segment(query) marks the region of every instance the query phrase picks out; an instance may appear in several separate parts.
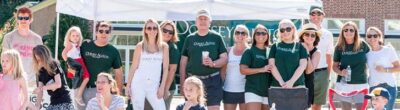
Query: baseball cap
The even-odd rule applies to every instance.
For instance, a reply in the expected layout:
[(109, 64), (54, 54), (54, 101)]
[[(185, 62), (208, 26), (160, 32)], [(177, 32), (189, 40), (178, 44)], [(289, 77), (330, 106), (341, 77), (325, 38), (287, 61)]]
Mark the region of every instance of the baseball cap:
[(322, 8), (323, 7), (315, 6), (311, 6), (310, 9), (309, 14), (311, 15), (312, 12), (319, 12), (323, 14), (324, 16), (325, 14)]
[(389, 100), (390, 100), (390, 95), (387, 89), (380, 87), (373, 89), (371, 93), (366, 95), (365, 98), (370, 99), (373, 97), (378, 96), (382, 96)]
[(199, 16), (204, 16), (209, 18), (211, 20), (212, 19), (210, 14), (208, 10), (204, 9), (202, 9), (198, 11), (197, 14), (196, 18), (201, 17)]

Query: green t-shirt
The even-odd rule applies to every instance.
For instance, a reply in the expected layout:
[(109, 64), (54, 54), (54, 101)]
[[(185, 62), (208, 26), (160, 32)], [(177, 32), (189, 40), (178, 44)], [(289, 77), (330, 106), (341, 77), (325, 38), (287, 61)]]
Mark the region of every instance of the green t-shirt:
[(199, 36), (197, 32), (190, 35), (186, 38), (182, 49), (182, 55), (188, 57), (188, 61), (186, 69), (187, 72), (190, 73), (194, 75), (200, 75), (200, 76), (204, 75), (208, 75), (219, 71), (221, 69), (219, 68), (213, 68), (206, 66), (202, 64), (202, 51), (208, 51), (209, 53), (209, 57), (214, 61), (218, 59), (220, 54), (225, 53), (227, 52), (224, 41), (222, 39), (221, 35), (213, 31), (209, 31), (206, 36)]
[(95, 45), (94, 41), (85, 42), (87, 41), (83, 42), (81, 48), (80, 46), (81, 54), (82, 58), (83, 58), (90, 75), (89, 79), (88, 86), (92, 86), (96, 84), (95, 83), (97, 76), (100, 72), (105, 72), (109, 73), (111, 72), (111, 68), (116, 69), (121, 68), (122, 64), (119, 52), (115, 47), (109, 44), (106, 45), (101, 47)]
[[(367, 67), (367, 59), (366, 55), (370, 50), (370, 49), (367, 44), (363, 41), (361, 45), (360, 51), (354, 52), (353, 51), (354, 44), (349, 45), (345, 45), (345, 51), (343, 51), (339, 49), (336, 47), (334, 53), (334, 62), (339, 62), (340, 66), (340, 69), (346, 69), (348, 65), (350, 65), (351, 71), (351, 81), (347, 83), (352, 84), (362, 84), (367, 83), (367, 75), (366, 71)], [(342, 77), (342, 76), (338, 76), (337, 81), (339, 83)]]
[[(307, 56), (307, 51), (301, 44), (297, 42), (288, 44), (283, 42), (278, 42), (280, 43), (275, 43), (271, 48), (269, 56), (269, 58), (274, 58), (275, 60), (275, 65), (277, 68), (282, 78), (285, 82), (291, 79), (299, 65), (300, 59), (306, 59), (308, 55)], [(294, 84), (293, 86), (305, 85), (304, 84), (304, 74), (302, 74), (299, 78)], [(278, 81), (274, 78), (273, 79), (271, 86), (281, 87)]]
[[(168, 42), (169, 50), (169, 62), (170, 60), (169, 64), (177, 64), (179, 67), (178, 63), (179, 65), (180, 58), (180, 54), (176, 44), (171, 42)], [(178, 73), (176, 72), (174, 76), (173, 82), (172, 82), (169, 90), (174, 90), (176, 89), (175, 84), (175, 75)], [(177, 68), (178, 70), (178, 67)]]
[[(256, 94), (260, 96), (267, 97), (268, 95), (268, 89), (270, 86), (270, 82), (272, 79), (272, 77), (270, 73), (256, 73), (258, 74), (246, 75), (245, 92), (251, 92)], [(245, 50), (244, 54), (242, 56), (240, 63), (242, 65), (246, 65), (250, 68), (261, 68), (269, 64), (268, 63), (268, 62), (266, 54), (266, 49), (260, 49), (254, 46), (249, 49)]]

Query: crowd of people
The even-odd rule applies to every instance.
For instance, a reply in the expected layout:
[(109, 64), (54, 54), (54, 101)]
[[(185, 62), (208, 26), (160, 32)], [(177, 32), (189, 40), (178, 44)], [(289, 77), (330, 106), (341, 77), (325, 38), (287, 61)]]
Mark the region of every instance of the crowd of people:
[[(280, 21), (278, 27), (278, 41), (271, 44), (271, 33), (264, 25), (258, 24), (252, 32), (244, 25), (237, 25), (233, 32), (233, 47), (227, 47), (220, 34), (209, 29), (212, 21), (211, 14), (206, 10), (201, 10), (197, 12), (195, 24), (197, 31), (186, 37), (180, 53), (176, 44), (179, 40), (176, 25), (171, 21), (164, 21), (159, 24), (155, 19), (148, 19), (144, 24), (142, 41), (136, 45), (128, 76), (123, 76), (121, 59), (118, 50), (108, 42), (112, 28), (111, 23), (103, 21), (95, 24), (95, 40), (84, 40), (79, 27), (72, 26), (66, 33), (62, 55), (63, 60), (67, 62), (67, 70), (63, 70), (58, 60), (52, 58), (49, 48), (43, 45), (41, 37), (29, 29), (30, 24), (33, 20), (32, 13), (29, 8), (20, 8), (17, 12), (17, 29), (5, 35), (2, 46), (3, 50), (1, 57), (2, 71), (0, 75), (0, 110), (19, 110), (27, 108), (33, 110), (41, 109), (43, 91), (47, 91), (50, 98), (50, 103), (47, 110), (123, 110), (130, 104), (136, 110), (152, 109), (159, 110), (166, 110), (172, 108), (179, 110), (219, 110), (222, 102), (224, 110), (269, 110), (273, 104), (270, 90), (277, 88), (283, 89), (306, 88), (307, 104), (305, 109), (320, 110), (327, 101), (331, 72), (338, 76), (333, 89), (337, 93), (332, 97), (340, 102), (343, 110), (350, 110), (355, 103), (357, 110), (362, 110), (365, 105), (365, 100), (370, 99), (375, 109), (379, 110), (383, 109), (392, 110), (397, 94), (397, 87), (394, 73), (400, 72), (400, 63), (396, 51), (392, 46), (384, 44), (382, 31), (375, 27), (369, 27), (366, 32), (364, 41), (356, 24), (352, 22), (346, 22), (341, 29), (335, 47), (332, 33), (322, 27), (322, 22), (325, 16), (324, 11), (319, 7), (313, 7), (310, 11), (310, 23), (304, 24), (299, 31), (291, 20), (285, 19)], [(180, 93), (185, 97), (186, 101), (176, 107), (171, 107), (171, 103), (173, 92), (176, 88), (174, 78), (178, 68), (180, 79)], [(28, 102), (28, 87), (36, 87), (32, 92), (38, 96), (38, 100), (34, 103)], [(72, 88), (67, 86), (66, 78), (72, 79)], [(371, 94), (363, 94), (358, 90), (370, 90)], [(127, 84), (123, 88), (123, 79), (127, 79)], [(285, 99), (289, 101), (298, 97), (290, 97)], [(131, 103), (126, 102), (125, 98), (131, 99)], [(124, 88), (124, 94), (121, 93)]]

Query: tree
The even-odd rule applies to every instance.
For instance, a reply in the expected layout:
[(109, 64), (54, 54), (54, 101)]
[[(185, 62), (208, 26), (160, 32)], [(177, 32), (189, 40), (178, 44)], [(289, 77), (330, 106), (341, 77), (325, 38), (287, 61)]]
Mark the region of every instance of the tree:
[(0, 19), (0, 28), (3, 28), (5, 23), (8, 22), (9, 19), (13, 17), (13, 14), (15, 10), (16, 12), (15, 8), (20, 5), (24, 3), (29, 0), (1, 0), (0, 5), (0, 16), (1, 14)]

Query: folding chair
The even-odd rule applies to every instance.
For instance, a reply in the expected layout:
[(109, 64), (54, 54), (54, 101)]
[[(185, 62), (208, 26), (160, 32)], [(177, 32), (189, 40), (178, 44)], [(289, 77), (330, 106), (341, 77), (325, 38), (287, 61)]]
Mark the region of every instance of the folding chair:
[[(336, 108), (334, 104), (333, 97), (334, 94), (343, 96), (348, 97), (350, 97), (356, 95), (360, 93), (364, 95), (368, 94), (368, 89), (364, 89), (356, 91), (353, 91), (349, 93), (346, 93), (334, 90), (335, 89), (329, 89), (328, 93), (328, 97), (329, 105), (332, 110), (336, 110)], [(366, 110), (368, 103), (368, 99), (364, 99), (363, 103), (362, 110)]]
[(268, 96), (269, 105), (273, 105), (274, 102), (276, 110), (307, 110), (308, 106), (308, 89), (306, 88), (290, 88), (292, 89), (284, 88), (269, 88), (269, 98)]

